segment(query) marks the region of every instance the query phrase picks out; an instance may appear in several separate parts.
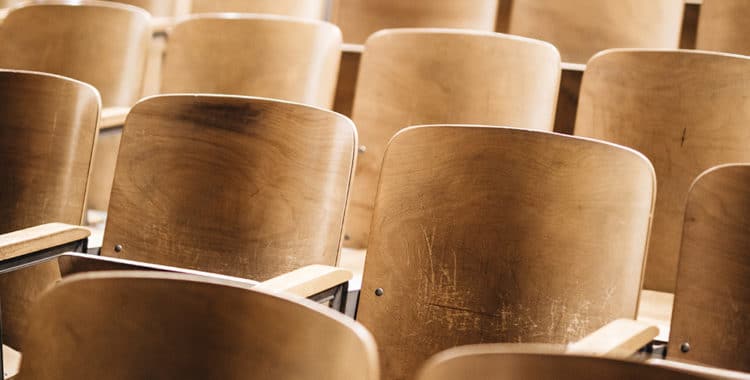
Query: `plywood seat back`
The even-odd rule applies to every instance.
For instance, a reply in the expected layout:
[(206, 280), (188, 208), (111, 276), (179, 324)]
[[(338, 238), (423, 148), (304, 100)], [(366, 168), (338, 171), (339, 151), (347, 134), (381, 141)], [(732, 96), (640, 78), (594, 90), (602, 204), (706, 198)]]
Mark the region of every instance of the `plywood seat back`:
[(598, 55), (589, 62), (583, 78), (574, 134), (609, 141), (636, 149), (646, 155), (655, 165), (658, 187), (653, 229), (650, 245), (644, 286), (649, 289), (674, 292), (682, 227), (688, 191), (693, 180), (703, 171), (713, 166), (725, 163), (750, 161), (750, 58), (719, 53), (628, 49), (616, 49)]
[(616, 318), (635, 318), (655, 190), (652, 166), (641, 154), (615, 145), (540, 131), (496, 127), (460, 126), (429, 126), (405, 129), (392, 139), (385, 155), (377, 196), (357, 318), (374, 334), (379, 346), (384, 377), (391, 379), (410, 379), (424, 360), (441, 350), (458, 345), (488, 342), (530, 342), (563, 343), (575, 341)]
[(349, 119), (333, 112), (300, 104), (260, 98), (211, 95), (164, 95), (145, 99), (133, 108), (127, 119), (120, 149), (102, 250), (103, 255), (124, 258), (261, 280), (310, 264), (335, 265), (340, 245), (343, 220), (353, 168), (356, 131)]
[(368, 39), (362, 59), (355, 97), (352, 116), (359, 130), (362, 145), (358, 160), (351, 209), (347, 222), (346, 234), (351, 238), (346, 244), (353, 247), (366, 247), (374, 197), (380, 167), (387, 142), (397, 131), (412, 125), (443, 123), (500, 125), (531, 129), (552, 130), (560, 77), (560, 56), (553, 46), (539, 41), (493, 33), (440, 29), (396, 29), (379, 32)]
[(342, 315), (306, 300), (265, 293), (197, 276), (147, 272), (92, 272), (68, 277), (44, 295), (32, 311), (28, 340), (24, 351), (20, 377), (24, 379), (67, 378), (90, 379), (166, 379), (189, 378), (225, 379), (250, 377), (254, 379), (294, 379), (377, 380), (377, 359), (374, 340), (362, 326)]
[(0, 216), (0, 234), (49, 222), (80, 224), (83, 217), (87, 183), (101, 104), (97, 90), (84, 83), (56, 75), (24, 71), (0, 70), (0, 163)]
[(162, 76), (161, 93), (213, 93), (267, 97), (305, 103), (327, 108), (332, 107), (340, 58), (341, 33), (335, 25), (321, 21), (296, 19), (282, 16), (256, 15), (233, 15), (210, 14), (193, 16), (177, 24), (169, 37)]
[(750, 17), (750, 2), (743, 0), (702, 0), (697, 34), (696, 49), (716, 51), (746, 55), (750, 55), (750, 41), (747, 37), (750, 32), (750, 25), (747, 21)]
[(236, 12), (241, 13), (255, 13), (272, 14), (322, 20), (326, 17), (326, 0), (192, 0), (192, 13)]

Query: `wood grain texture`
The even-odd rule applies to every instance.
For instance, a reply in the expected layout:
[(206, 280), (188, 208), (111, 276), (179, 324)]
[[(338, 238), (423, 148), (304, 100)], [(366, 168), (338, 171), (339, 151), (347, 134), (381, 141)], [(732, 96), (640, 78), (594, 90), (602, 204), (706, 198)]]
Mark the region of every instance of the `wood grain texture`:
[[(335, 265), (341, 241), (343, 219), (353, 167), (356, 131), (350, 120), (333, 112), (304, 105), (259, 98), (210, 95), (165, 95), (146, 99), (133, 108), (126, 123), (117, 166), (102, 250), (103, 255), (157, 263), (261, 280), (310, 264)], [(115, 251), (116, 244), (123, 246), (120, 252)]]
[(22, 71), (0, 70), (0, 168), (0, 234), (49, 222), (80, 224), (84, 215), (87, 183), (96, 136), (101, 102), (96, 90), (88, 84), (55, 75)]
[(440, 29), (398, 29), (379, 32), (368, 40), (361, 62), (352, 116), (357, 126), (365, 153), (359, 154), (350, 210), (345, 233), (352, 238), (345, 244), (355, 248), (366, 247), (372, 210), (380, 167), (387, 142), (398, 130), (413, 125), (444, 123), (496, 125), (548, 130), (552, 130), (560, 78), (560, 66), (559, 55), (553, 46), (539, 41), (487, 32), (475, 32)]
[(54, 378), (63, 372), (66, 378), (93, 379), (168, 379), (185, 378), (227, 379), (250, 377), (254, 379), (287, 379), (378, 380), (376, 347), (371, 335), (359, 324), (336, 312), (301, 298), (269, 294), (231, 284), (195, 276), (149, 272), (99, 272), (68, 277), (42, 297), (32, 312), (27, 346), (23, 353), (20, 376), (25, 379)]
[(612, 379), (623, 380), (633, 379), (654, 380), (742, 379), (750, 379), (750, 375), (696, 366), (676, 366), (664, 361), (656, 362), (652, 365), (636, 361), (569, 355), (563, 354), (560, 346), (517, 344), (483, 344), (458, 347), (437, 354), (424, 366), (417, 380), (499, 379), (580, 380)]
[(85, 239), (90, 235), (90, 231), (84, 227), (59, 223), (48, 223), (3, 234), (0, 234), (0, 260), (3, 260), (41, 251), (61, 245)]
[(750, 55), (750, 40), (748, 36), (750, 32), (750, 25), (747, 21), (750, 17), (750, 2), (743, 0), (704, 0), (704, 4), (701, 6), (696, 43), (696, 49), (717, 51), (747, 55)]
[[(391, 140), (383, 163), (357, 317), (377, 337), (385, 379), (411, 379), (421, 362), (439, 351), (456, 345), (486, 342), (528, 342), (567, 343), (581, 338), (616, 318), (635, 318), (654, 194), (654, 172), (648, 161), (636, 152), (606, 143), (540, 131), (493, 127), (433, 126), (404, 129)], [(384, 289), (382, 297), (375, 294), (377, 288)]]
[(455, 28), (494, 31), (498, 0), (412, 0), (408, 1), (396, 0), (333, 0), (332, 11), (332, 21), (342, 29), (345, 43), (363, 44), (371, 34), (383, 29), (400, 28)]
[(162, 77), (161, 93), (217, 93), (268, 97), (305, 103), (327, 108), (332, 108), (341, 51), (341, 32), (332, 24), (320, 21), (294, 19), (280, 16), (244, 15), (199, 15), (178, 23), (170, 34)]
[(513, 0), (509, 24), (508, 33), (535, 38), (550, 42), (560, 50), (563, 62), (585, 63), (597, 52), (612, 48), (662, 48), (675, 49), (679, 46), (684, 7), (684, 0), (620, 0), (614, 1), (582, 0), (551, 1), (547, 0)]
[(716, 53), (685, 51), (663, 51), (624, 49), (602, 53), (589, 62), (583, 80), (575, 130), (575, 134), (605, 140), (631, 147), (645, 154), (655, 165), (658, 182), (657, 200), (646, 272), (645, 288), (669, 292), (674, 292), (678, 255), (687, 193), (694, 178), (704, 170), (721, 163), (750, 161), (750, 58)]
[(272, 14), (322, 20), (325, 19), (325, 13), (327, 0), (192, 0), (192, 13), (234, 12), (249, 13)]
[[(668, 353), (668, 359), (693, 362), (750, 373), (750, 358), (747, 354), (750, 347), (747, 337), (750, 332), (750, 257), (750, 234), (750, 198), (747, 193), (750, 186), (750, 164), (737, 164), (716, 167), (705, 172), (696, 179), (688, 195), (677, 276), (677, 282)], [(690, 345), (690, 352), (681, 352), (680, 347), (684, 342)]]

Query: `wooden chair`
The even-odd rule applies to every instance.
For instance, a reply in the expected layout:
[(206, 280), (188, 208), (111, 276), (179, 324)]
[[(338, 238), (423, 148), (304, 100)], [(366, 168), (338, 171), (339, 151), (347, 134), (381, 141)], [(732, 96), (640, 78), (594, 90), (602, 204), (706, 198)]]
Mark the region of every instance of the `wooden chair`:
[(684, 51), (662, 51), (623, 49), (609, 51), (598, 55), (589, 62), (583, 80), (575, 130), (576, 135), (591, 137), (625, 145), (644, 153), (654, 163), (659, 185), (645, 278), (645, 288), (654, 290), (673, 292), (675, 285), (679, 247), (687, 194), (693, 179), (704, 170), (717, 164), (750, 161), (750, 88), (747, 74), (750, 70), (750, 58), (716, 53)]
[[(11, 10), (0, 28), (0, 67), (10, 69), (34, 70), (67, 76), (93, 85), (101, 94), (105, 115), (108, 108), (121, 115), (140, 98), (142, 81), (151, 34), (150, 16), (140, 8), (109, 1), (95, 1), (91, 0), (76, 2), (50, 0), (31, 3)], [(109, 195), (120, 132), (103, 132), (98, 140), (89, 187), (89, 208), (105, 209)]]
[(193, 276), (148, 272), (99, 272), (70, 277), (46, 293), (34, 308), (28, 342), (21, 365), (20, 378), (37, 379), (59, 377), (89, 379), (147, 379), (200, 378), (223, 379), (249, 377), (255, 379), (300, 379), (305, 378), (378, 380), (376, 345), (368, 331), (349, 318), (302, 299), (269, 294), (222, 281)]
[(322, 20), (326, 19), (326, 12), (327, 0), (192, 0), (192, 13), (238, 12), (243, 13), (251, 13), (272, 14), (312, 19)]
[(109, 0), (132, 5), (148, 11), (153, 17), (174, 17), (183, 15), (189, 6), (188, 2), (190, 0)]
[(663, 361), (651, 361), (647, 364), (641, 362), (582, 356), (565, 355), (563, 346), (523, 344), (479, 344), (459, 347), (447, 350), (432, 357), (423, 367), (417, 380), (499, 379), (514, 379), (518, 378), (574, 380), (613, 379), (672, 380), (722, 379), (750, 379), (749, 374), (698, 366), (678, 365)]
[(162, 77), (161, 93), (217, 93), (269, 97), (306, 103), (326, 108), (332, 107), (341, 52), (341, 34), (337, 27), (326, 22), (265, 15), (214, 15), (196, 15), (177, 24), (170, 34)]
[(673, 360), (685, 361), (742, 371), (750, 372), (750, 359), (747, 354), (750, 349), (745, 333), (750, 330), (750, 285), (747, 280), (750, 275), (750, 235), (750, 198), (747, 193), (750, 186), (750, 164), (734, 164), (712, 168), (700, 175), (693, 184), (688, 195), (677, 276), (677, 282), (667, 358)]
[(333, 0), (332, 11), (332, 21), (342, 29), (345, 42), (350, 43), (362, 44), (372, 34), (382, 29), (399, 28), (460, 28), (490, 31), (494, 31), (498, 0), (464, 0), (460, 1), (444, 0), (414, 0), (406, 2), (399, 0)]
[(617, 318), (635, 318), (654, 196), (654, 170), (642, 154), (607, 143), (538, 131), (493, 127), (459, 126), (432, 126), (403, 129), (389, 143), (382, 167), (357, 317), (374, 335), (379, 346), (384, 379), (410, 379), (424, 360), (441, 350), (458, 345), (485, 342), (531, 342), (564, 343), (574, 341)]
[[(81, 224), (85, 209), (86, 187), (97, 130), (97, 125), (101, 104), (98, 92), (90, 85), (57, 75), (25, 71), (0, 70), (0, 163), (0, 216), (0, 234), (45, 223), (57, 221), (72, 224)], [(8, 252), (0, 249), (0, 260), (13, 256)]]
[(582, 0), (551, 1), (546, 0), (512, 0), (513, 4), (509, 19), (508, 33), (529, 37), (551, 42), (560, 50), (563, 62), (586, 63), (593, 55), (599, 51), (611, 48), (668, 48), (675, 49), (679, 47), (684, 5), (684, 0), (620, 0), (616, 1)]
[(750, 16), (750, 3), (744, 0), (703, 0), (699, 21), (696, 45), (697, 49), (718, 51), (737, 54), (750, 55), (750, 41), (746, 38), (750, 31), (747, 21)]
[(538, 41), (492, 33), (437, 29), (399, 29), (379, 32), (368, 40), (362, 59), (352, 116), (356, 123), (361, 141), (350, 211), (345, 232), (350, 238), (346, 246), (361, 248), (366, 246), (380, 166), (387, 142), (397, 131), (411, 125), (441, 123), (504, 125), (533, 129), (552, 130), (560, 76), (559, 54), (551, 45)]

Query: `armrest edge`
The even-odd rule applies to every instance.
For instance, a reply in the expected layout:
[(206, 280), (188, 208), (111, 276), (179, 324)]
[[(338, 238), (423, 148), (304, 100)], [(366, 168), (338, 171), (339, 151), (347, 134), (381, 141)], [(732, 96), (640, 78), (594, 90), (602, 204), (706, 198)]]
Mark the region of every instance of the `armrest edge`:
[(293, 294), (304, 297), (309, 297), (316, 294), (346, 282), (350, 280), (353, 276), (352, 272), (346, 269), (322, 265), (309, 265), (281, 275), (260, 283), (255, 288), (275, 292), (284, 292)]
[(639, 321), (628, 319), (618, 319), (611, 322), (580, 340), (567, 346), (566, 353), (600, 356), (612, 358), (626, 358), (632, 355), (639, 349), (650, 342), (654, 337), (658, 335), (658, 328), (652, 325)]
[(60, 223), (48, 223), (0, 235), (0, 260), (8, 259), (40, 251), (75, 241), (86, 239), (90, 235), (90, 231), (86, 228), (79, 226)]

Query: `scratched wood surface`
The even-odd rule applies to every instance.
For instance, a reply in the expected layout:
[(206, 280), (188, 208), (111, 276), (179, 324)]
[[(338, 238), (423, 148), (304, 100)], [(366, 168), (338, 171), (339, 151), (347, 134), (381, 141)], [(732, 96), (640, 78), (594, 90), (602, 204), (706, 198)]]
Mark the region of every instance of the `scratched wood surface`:
[(750, 16), (750, 2), (743, 0), (704, 0), (700, 12), (696, 45), (696, 49), (718, 51), (746, 55), (750, 55), (750, 24), (748, 20)]
[(583, 78), (575, 130), (575, 134), (609, 141), (631, 147), (645, 154), (653, 163), (657, 172), (658, 188), (654, 220), (646, 271), (645, 288), (674, 293), (681, 233), (688, 191), (693, 180), (703, 171), (718, 164), (750, 161), (750, 58), (725, 54), (689, 51), (647, 51), (631, 49), (609, 51), (590, 60)]
[(684, 0), (620, 0), (614, 1), (582, 0), (551, 1), (547, 0), (512, 0), (509, 19), (508, 33), (535, 38), (550, 42), (559, 49), (564, 62), (577, 63), (585, 63), (597, 52), (611, 48), (668, 48), (675, 49), (679, 46), (684, 8)]
[(320, 20), (325, 19), (326, 4), (329, 0), (191, 0), (191, 13), (198, 13), (228, 12), (249, 13), (273, 14)]
[[(411, 379), (420, 364), (431, 355), (455, 345), (489, 342), (534, 342), (565, 343), (576, 340), (616, 318), (635, 318), (655, 188), (653, 169), (642, 155), (615, 145), (546, 132), (493, 127), (440, 126), (410, 128), (399, 133), (390, 144), (384, 160), (373, 220), (372, 234), (366, 258), (358, 319), (373, 333), (379, 345), (384, 379)], [(375, 293), (380, 287), (382, 296)]]
[(42, 297), (32, 312), (28, 339), (23, 355), (20, 376), (25, 379), (52, 379), (64, 374), (66, 378), (91, 379), (230, 379), (250, 377), (254, 379), (287, 379), (378, 380), (376, 347), (371, 335), (359, 324), (341, 314), (307, 300), (279, 294), (273, 295), (204, 277), (176, 274), (128, 271), (90, 273), (68, 277)]
[(265, 15), (197, 15), (178, 23), (170, 33), (162, 72), (161, 93), (215, 93), (267, 97), (305, 103), (327, 108), (332, 108), (341, 53), (341, 33), (335, 25), (326, 22)]
[(333, 112), (299, 104), (259, 98), (210, 95), (165, 95), (140, 102), (131, 111), (125, 126), (102, 248), (103, 255), (181, 267), (259, 280), (263, 280), (308, 264), (335, 265), (339, 251), (344, 213), (353, 166), (356, 132), (353, 124), (346, 118)]
[(400, 28), (457, 28), (490, 31), (494, 31), (498, 5), (498, 0), (412, 0), (408, 1), (398, 0), (332, 0), (332, 21), (340, 27), (346, 43), (363, 44), (371, 34), (383, 29)]
[(464, 346), (444, 351), (432, 357), (422, 370), (417, 380), (494, 379), (501, 373), (503, 378), (524, 379), (564, 380), (633, 379), (653, 380), (750, 379), (750, 375), (741, 373), (718, 370), (714, 368), (695, 366), (689, 367), (670, 365), (665, 360), (656, 365), (636, 361), (566, 355), (563, 352), (565, 346), (521, 344), (484, 344)]
[[(750, 372), (750, 343), (747, 338), (750, 331), (750, 257), (750, 198), (747, 193), (750, 188), (750, 164), (731, 164), (711, 169), (702, 174), (693, 185), (688, 196), (679, 265), (667, 359), (700, 363), (717, 367)], [(684, 353), (680, 347), (685, 343), (690, 344), (690, 350)]]
[(440, 123), (481, 124), (552, 130), (560, 78), (559, 54), (554, 47), (544, 42), (489, 32), (474, 32), (440, 29), (394, 29), (380, 32), (368, 40), (362, 57), (352, 115), (358, 129), (361, 144), (366, 151), (359, 154), (351, 204), (345, 233), (352, 238), (345, 243), (352, 248), (366, 247), (380, 167), (387, 142), (397, 131), (412, 125)]
[(97, 124), (101, 105), (99, 96), (94, 88), (87, 84), (56, 75), (0, 69), (0, 174), (0, 234), (51, 222), (81, 224), (85, 208), (86, 187), (97, 130)]

